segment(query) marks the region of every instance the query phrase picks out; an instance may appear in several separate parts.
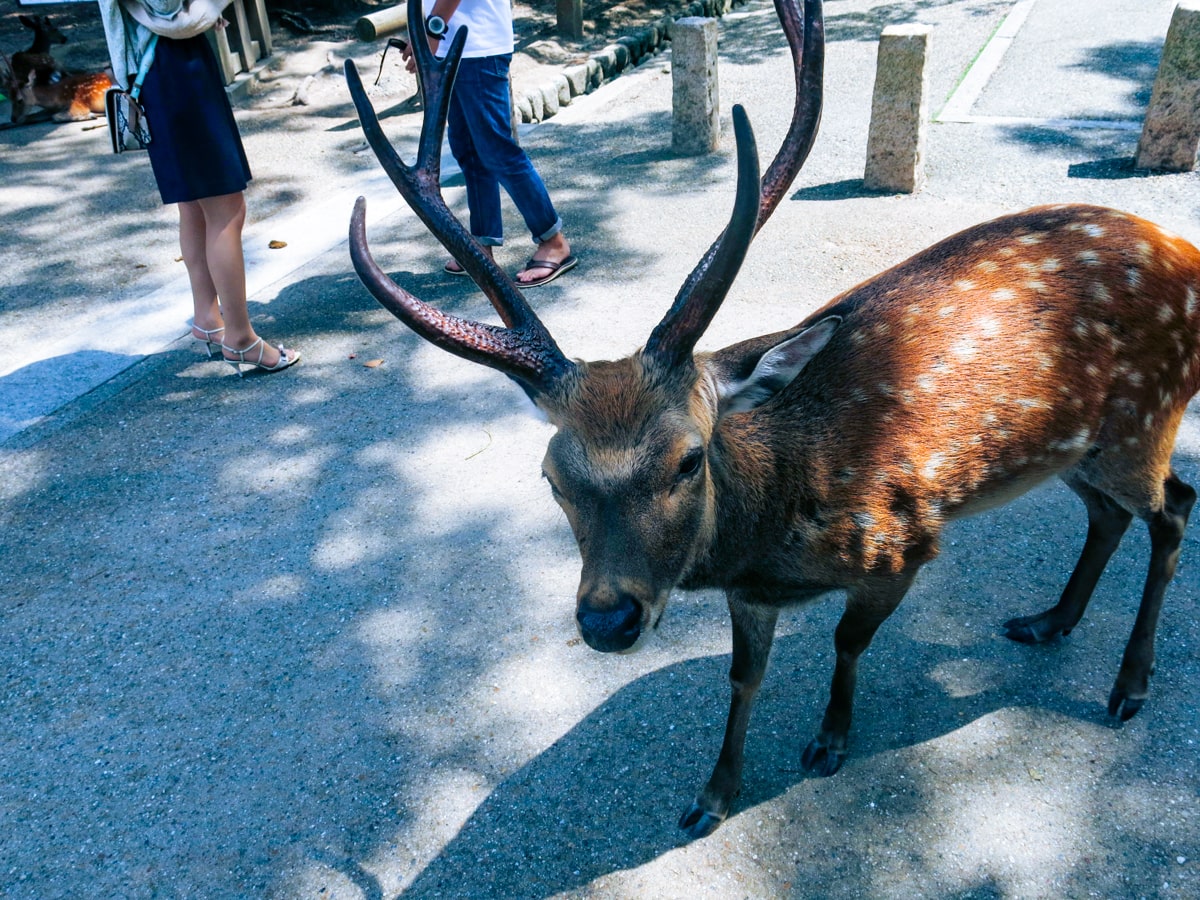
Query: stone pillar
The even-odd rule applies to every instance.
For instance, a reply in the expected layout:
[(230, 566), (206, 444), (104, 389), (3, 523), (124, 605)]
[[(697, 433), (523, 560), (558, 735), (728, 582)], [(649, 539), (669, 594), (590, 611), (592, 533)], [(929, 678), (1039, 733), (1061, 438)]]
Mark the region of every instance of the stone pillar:
[(557, 32), (560, 36), (576, 40), (582, 39), (584, 34), (583, 23), (583, 13), (582, 0), (557, 0)]
[(864, 180), (864, 186), (870, 190), (909, 193), (919, 191), (925, 182), (924, 157), (928, 116), (926, 58), (930, 32), (928, 25), (886, 26), (879, 43)]
[(687, 17), (676, 20), (672, 26), (673, 150), (680, 155), (704, 155), (718, 149), (720, 137), (717, 65), (717, 21), (711, 18)]
[(1200, 0), (1184, 0), (1176, 6), (1168, 31), (1135, 159), (1135, 168), (1177, 172), (1194, 171), (1200, 140)]

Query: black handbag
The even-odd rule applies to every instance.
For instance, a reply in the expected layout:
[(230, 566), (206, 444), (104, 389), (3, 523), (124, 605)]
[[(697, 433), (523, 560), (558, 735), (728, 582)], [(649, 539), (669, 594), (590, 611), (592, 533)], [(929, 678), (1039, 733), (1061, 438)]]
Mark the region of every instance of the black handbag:
[(113, 152), (118, 154), (131, 150), (146, 150), (152, 139), (145, 111), (138, 99), (144, 78), (153, 60), (157, 39), (156, 34), (150, 41), (133, 85), (129, 91), (117, 87), (109, 88), (105, 95), (105, 111)]

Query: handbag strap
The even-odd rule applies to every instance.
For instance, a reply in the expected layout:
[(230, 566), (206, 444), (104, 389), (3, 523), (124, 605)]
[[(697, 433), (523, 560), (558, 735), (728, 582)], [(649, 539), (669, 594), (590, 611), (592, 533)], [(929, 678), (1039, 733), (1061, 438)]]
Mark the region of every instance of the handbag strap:
[(137, 75), (130, 92), (131, 97), (136, 100), (138, 98), (144, 80), (154, 59), (156, 47), (159, 35), (153, 34), (142, 57)]

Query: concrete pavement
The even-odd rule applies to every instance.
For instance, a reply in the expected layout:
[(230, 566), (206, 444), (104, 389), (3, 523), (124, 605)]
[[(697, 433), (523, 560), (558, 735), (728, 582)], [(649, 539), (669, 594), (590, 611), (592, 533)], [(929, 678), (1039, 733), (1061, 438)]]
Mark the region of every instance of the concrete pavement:
[[(728, 619), (719, 596), (679, 594), (646, 650), (614, 659), (580, 645), (571, 616), (579, 562), (568, 529), (538, 475), (547, 432), (505, 378), (429, 347), (371, 302), (350, 269), (343, 237), (354, 195), (365, 192), (375, 257), (406, 287), (455, 314), (492, 320), (478, 291), (439, 272), (443, 254), (381, 180), (334, 71), (314, 82), (310, 108), (278, 106), (267, 91), (238, 110), (255, 176), (247, 243), (257, 328), (304, 350), (304, 363), (283, 375), (239, 380), (188, 342), (172, 211), (156, 209), (147, 165), (102, 153), (103, 135), (73, 126), (0, 134), (4, 242), (0, 249), (3, 435), (0, 451), (0, 671), (0, 894), (7, 897), (879, 897), (1194, 897), (1200, 877), (1197, 665), (1200, 546), (1193, 526), (1163, 616), (1153, 697), (1139, 717), (1115, 729), (1102, 710), (1135, 609), (1147, 552), (1144, 533), (1130, 531), (1080, 629), (1054, 646), (1022, 648), (998, 636), (999, 621), (1044, 607), (1059, 591), (1083, 537), (1083, 508), (1056, 484), (957, 527), (866, 656), (849, 763), (831, 780), (805, 778), (797, 759), (823, 708), (839, 604), (832, 599), (786, 616), (750, 735), (745, 790), (732, 817), (710, 838), (687, 845), (673, 825), (712, 766), (727, 706)], [(1125, 168), (1138, 138), (1130, 123), (1145, 105), (1170, 2), (1036, 0), (990, 75), (969, 77), (1013, 2), (829, 2), (825, 120), (808, 165), (757, 241), (703, 348), (786, 327), (838, 292), (964, 225), (1037, 203), (1079, 200), (1126, 208), (1200, 243), (1198, 175), (1136, 176)], [(525, 139), (567, 222), (580, 268), (528, 297), (569, 356), (624, 355), (640, 345), (725, 220), (732, 198), (731, 138), (713, 158), (671, 156), (669, 50), (528, 133)], [(933, 26), (930, 81), (936, 113), (967, 83), (959, 121), (931, 126), (926, 190), (912, 197), (870, 195), (860, 190), (877, 36), (886, 23), (917, 20)], [(756, 0), (721, 20), (720, 105), (745, 104), (767, 157), (791, 111), (789, 67), (771, 6)], [(1200, 483), (1200, 427), (1189, 413), (1176, 456), (1181, 477)], [(514, 216), (501, 261), (514, 270), (529, 253)], [(417, 123), (405, 112), (384, 121), (410, 156)], [(384, 80), (376, 104), (400, 103), (411, 88)]]

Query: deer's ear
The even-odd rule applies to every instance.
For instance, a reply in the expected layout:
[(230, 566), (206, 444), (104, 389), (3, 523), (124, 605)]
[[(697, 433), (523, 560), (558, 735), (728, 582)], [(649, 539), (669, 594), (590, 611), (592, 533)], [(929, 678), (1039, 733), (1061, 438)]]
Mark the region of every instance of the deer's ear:
[(718, 380), (719, 407), (722, 415), (754, 409), (769, 400), (791, 383), (810, 360), (826, 345), (841, 321), (839, 316), (829, 316), (801, 332), (774, 345), (761, 354), (749, 375), (741, 377), (731, 376)]

